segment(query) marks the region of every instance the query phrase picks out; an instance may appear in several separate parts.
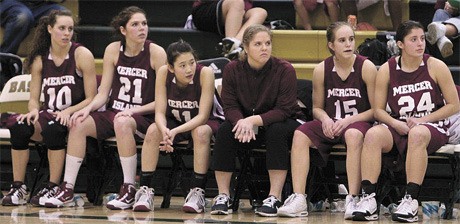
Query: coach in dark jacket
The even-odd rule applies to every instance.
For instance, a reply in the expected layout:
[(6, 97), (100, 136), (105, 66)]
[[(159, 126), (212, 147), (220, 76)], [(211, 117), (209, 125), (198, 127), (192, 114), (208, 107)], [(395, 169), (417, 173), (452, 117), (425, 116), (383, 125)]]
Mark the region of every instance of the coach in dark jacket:
[(272, 48), (272, 35), (270, 30), (261, 25), (253, 25), (246, 30), (243, 36), (243, 42), (244, 50), (239, 60), (230, 62), (224, 70), (222, 92), (222, 98), (226, 120), (219, 129), (214, 148), (212, 166), (214, 170), (220, 194), (215, 198), (211, 214), (228, 214), (232, 212), (231, 207), (232, 203), (229, 197), (229, 190), (232, 173), (235, 168), (235, 160), (238, 150), (248, 150), (258, 147), (263, 143), (266, 147), (266, 162), (270, 180), (270, 190), (269, 197), (264, 200), (263, 206), (258, 209), (255, 213), (264, 216), (276, 216), (277, 209), (281, 204), (281, 193), (289, 165), (289, 149), (294, 131), (299, 125), (297, 118), (301, 117), (300, 109), (297, 104), (297, 81), (295, 71), (291, 64), (283, 60), (278, 59), (271, 56)]

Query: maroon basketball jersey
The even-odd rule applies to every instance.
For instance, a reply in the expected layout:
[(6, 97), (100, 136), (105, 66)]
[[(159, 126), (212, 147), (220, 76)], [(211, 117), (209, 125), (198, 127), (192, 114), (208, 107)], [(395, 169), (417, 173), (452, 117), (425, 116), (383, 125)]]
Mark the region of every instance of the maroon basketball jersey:
[(137, 56), (129, 57), (124, 54), (124, 45), (120, 46), (119, 58), (115, 68), (111, 91), (111, 92), (108, 104), (108, 109), (114, 110), (118, 112), (127, 109), (141, 106), (154, 101), (155, 85), (156, 73), (152, 68), (150, 62), (150, 51), (149, 49), (151, 41), (146, 40), (143, 49)]
[(44, 96), (45, 103), (42, 109), (47, 110), (60, 111), (79, 103), (85, 99), (84, 85), (83, 80), (82, 73), (77, 70), (75, 59), (75, 49), (81, 45), (77, 43), (72, 43), (69, 51), (61, 66), (56, 66), (49, 51), (42, 58), (42, 62), (43, 66), (42, 71), (42, 89)]
[(195, 75), (192, 82), (188, 84), (185, 88), (179, 88), (176, 83), (175, 75), (168, 71), (166, 82), (167, 98), (167, 103), (166, 116), (174, 119), (181, 123), (186, 123), (198, 114), (199, 110), (199, 102), (201, 95), (201, 85), (200, 80), (201, 70), (203, 66), (197, 63)]
[[(438, 85), (430, 76), (427, 66), (427, 61), (430, 56), (425, 53), (421, 64), (417, 70), (409, 73), (403, 71), (398, 64), (394, 56), (388, 62), (390, 74), (387, 101), (387, 110), (389, 110), (391, 116), (396, 119), (405, 121), (409, 117), (422, 117), (435, 111), (445, 105), (444, 99)], [(447, 126), (446, 120), (443, 120), (434, 125), (440, 128), (445, 129)]]
[[(168, 76), (166, 81), (167, 97), (167, 103), (166, 116), (174, 119), (181, 123), (187, 122), (194, 117), (199, 114), (199, 101), (201, 97), (201, 91), (202, 91), (200, 79), (201, 71), (204, 66), (200, 64), (197, 64), (195, 75), (192, 82), (185, 88), (180, 88), (177, 86), (174, 74), (168, 71)], [(219, 119), (223, 120), (223, 111), (220, 98), (218, 94), (216, 89), (213, 99), (213, 106), (210, 112), (210, 119)]]
[(370, 109), (370, 105), (368, 97), (366, 84), (362, 77), (362, 72), (363, 62), (367, 59), (364, 57), (357, 54), (352, 70), (346, 80), (342, 80), (338, 74), (337, 74), (332, 56), (326, 59), (324, 65), (325, 107), (325, 111), (332, 119), (337, 120), (364, 112)]

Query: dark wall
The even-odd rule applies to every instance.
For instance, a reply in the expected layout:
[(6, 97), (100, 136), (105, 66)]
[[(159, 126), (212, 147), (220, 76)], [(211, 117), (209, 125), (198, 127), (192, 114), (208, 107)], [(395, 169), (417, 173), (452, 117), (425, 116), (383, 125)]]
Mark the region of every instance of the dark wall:
[(132, 1), (100, 0), (94, 0), (92, 1), (84, 0), (79, 2), (79, 7), (80, 25), (97, 25), (106, 26), (110, 24), (111, 19), (115, 16), (124, 8), (130, 6), (137, 6), (146, 11), (148, 21), (150, 26), (155, 27), (155, 26), (166, 27), (183, 27), (185, 23), (187, 16), (190, 15), (193, 1), (175, 0), (164, 0), (160, 1), (156, 0), (146, 1), (130, 0)]

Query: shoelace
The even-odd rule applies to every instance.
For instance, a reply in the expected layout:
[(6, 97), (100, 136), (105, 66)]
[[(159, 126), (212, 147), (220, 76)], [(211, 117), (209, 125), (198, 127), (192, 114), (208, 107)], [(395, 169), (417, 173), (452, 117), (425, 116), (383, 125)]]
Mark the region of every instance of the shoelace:
[(412, 212), (411, 205), (412, 199), (410, 195), (405, 195), (400, 202), (400, 204), (397, 208), (397, 211), (405, 213), (410, 213)]
[(263, 206), (274, 207), (274, 206), (277, 201), (276, 197), (275, 196), (271, 196), (269, 197), (264, 200), (263, 201)]
[(128, 185), (126, 191), (119, 195), (120, 196), (116, 199), (119, 201), (124, 201), (129, 197), (131, 185)]
[(65, 187), (63, 188), (59, 187), (59, 189), (58, 187), (53, 197), (61, 201), (65, 201), (67, 199), (63, 198), (63, 197), (65, 193)]
[[(139, 190), (139, 195), (137, 200), (137, 197), (136, 197), (135, 201), (143, 200), (140, 198), (142, 198), (147, 201), (149, 202), (147, 203), (154, 203), (152, 202), (152, 198), (151, 194), (152, 195), (155, 193), (148, 188), (146, 187), (141, 187)], [(135, 195), (137, 196), (137, 194)]]
[(193, 189), (189, 194), (186, 199), (187, 202), (192, 201), (197, 202), (201, 205), (205, 203), (204, 197), (202, 197), (202, 193), (197, 189)]
[(362, 203), (364, 203), (375, 197), (375, 193), (370, 193), (372, 194), (364, 194), (362, 199), (355, 205), (358, 207), (360, 207)]
[(295, 200), (297, 196), (297, 194), (293, 194), (291, 195), (285, 200), (284, 205), (284, 206), (288, 206), (292, 204)]
[(226, 204), (228, 201), (228, 196), (224, 194), (220, 194), (216, 197), (215, 202), (216, 206), (218, 204)]
[(24, 194), (26, 193), (24, 189), (23, 189), (21, 185), (20, 187), (11, 189), (9, 193), (7, 194), (10, 196), (16, 195), (19, 198), (23, 198)]

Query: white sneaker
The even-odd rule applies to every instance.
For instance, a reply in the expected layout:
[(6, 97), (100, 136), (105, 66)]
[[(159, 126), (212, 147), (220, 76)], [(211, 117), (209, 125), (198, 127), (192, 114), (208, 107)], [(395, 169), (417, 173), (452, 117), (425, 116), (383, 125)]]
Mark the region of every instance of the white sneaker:
[(277, 214), (278, 216), (285, 217), (304, 217), (308, 216), (308, 208), (306, 199), (306, 195), (297, 193), (293, 193), (287, 198), (282, 206), (278, 209)]
[(445, 36), (446, 30), (446, 26), (443, 24), (439, 22), (432, 22), (427, 26), (427, 30), (428, 32), (426, 38), (426, 39), (429, 43), (433, 45), (434, 44), (442, 37)]
[(373, 193), (369, 195), (368, 194), (364, 194), (356, 206), (357, 206), (355, 212), (352, 213), (352, 220), (355, 221), (368, 221), (377, 220), (378, 218), (378, 214), (377, 203), (375, 197), (375, 193)]
[(417, 222), (418, 220), (418, 202), (416, 199), (412, 199), (410, 195), (406, 194), (402, 199), (396, 210), (392, 215), (392, 219), (393, 221), (406, 222)]
[(344, 219), (347, 220), (352, 220), (353, 216), (353, 212), (355, 212), (357, 208), (357, 204), (359, 201), (359, 197), (357, 196), (353, 197), (352, 195), (348, 195), (346, 196), (345, 205), (345, 210)]
[(107, 208), (113, 210), (121, 210), (128, 209), (132, 208), (133, 205), (135, 200), (136, 190), (133, 184), (129, 183), (124, 183), (121, 187), (117, 198), (108, 202), (106, 205)]
[(453, 53), (453, 44), (450, 39), (445, 36), (443, 36), (437, 41), (437, 45), (443, 58), (446, 58), (452, 55)]
[(190, 190), (185, 200), (185, 204), (183, 205), (182, 209), (184, 212), (193, 213), (201, 213), (205, 211), (205, 191), (202, 189), (197, 187)]
[(135, 197), (135, 202), (133, 206), (133, 210), (136, 211), (148, 212), (154, 210), (154, 190), (153, 188), (149, 188), (146, 186), (141, 186), (139, 190), (136, 192)]
[(74, 195), (74, 191), (70, 183), (68, 187), (67, 182), (63, 182), (59, 187), (52, 197), (48, 198), (45, 202), (45, 207), (52, 208), (68, 207), (72, 207), (75, 206)]
[(31, 204), (35, 206), (45, 206), (46, 201), (50, 198), (55, 196), (56, 194), (59, 190), (59, 185), (55, 185), (57, 186), (51, 187), (48, 186), (39, 191), (39, 193), (31, 198), (30, 203)]
[(11, 186), (11, 188), (7, 195), (6, 194), (2, 200), (2, 205), (5, 206), (13, 206), (22, 205), (26, 204), (28, 199), (29, 193), (27, 189), (26, 185), (21, 182), (14, 182)]

